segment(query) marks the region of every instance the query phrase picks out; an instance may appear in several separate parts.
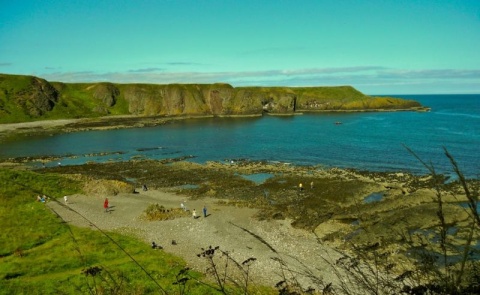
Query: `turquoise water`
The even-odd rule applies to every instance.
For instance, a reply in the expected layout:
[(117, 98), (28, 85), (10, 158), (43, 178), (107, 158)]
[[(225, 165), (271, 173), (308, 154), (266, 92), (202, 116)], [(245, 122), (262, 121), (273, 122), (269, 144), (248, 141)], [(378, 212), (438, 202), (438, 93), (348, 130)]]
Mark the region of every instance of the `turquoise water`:
[(371, 203), (378, 202), (382, 200), (384, 196), (383, 193), (379, 193), (377, 192), (369, 195), (364, 198), (364, 203)]
[[(84, 163), (88, 161), (112, 161), (128, 160), (136, 157), (158, 159), (186, 156), (195, 156), (189, 160), (202, 163), (209, 160), (226, 161), (241, 159), (274, 161), (303, 165), (317, 165), (375, 171), (403, 171), (421, 174), (428, 172), (405, 148), (404, 144), (415, 151), (424, 161), (433, 163), (439, 173), (452, 174), (452, 168), (443, 152), (443, 147), (447, 148), (467, 176), (477, 178), (480, 174), (480, 95), (402, 95), (398, 97), (415, 99), (432, 108), (431, 112), (398, 112), (332, 113), (310, 114), (285, 117), (266, 116), (257, 118), (215, 118), (186, 120), (155, 127), (102, 131), (92, 131), (48, 136), (30, 137), (13, 142), (1, 142), (1, 158), (50, 155), (65, 156), (60, 162), (65, 165)], [(57, 161), (46, 165), (56, 165)]]
[(261, 184), (263, 183), (270, 178), (272, 178), (274, 175), (270, 173), (256, 173), (252, 174), (248, 174), (248, 175), (241, 174), (241, 178), (242, 177), (253, 182), (257, 184)]
[[(467, 211), (471, 210), (469, 208), (469, 205), (466, 203), (460, 203), (460, 207), (461, 206), (467, 210)], [(477, 202), (476, 210), (479, 214), (480, 212), (480, 202)]]

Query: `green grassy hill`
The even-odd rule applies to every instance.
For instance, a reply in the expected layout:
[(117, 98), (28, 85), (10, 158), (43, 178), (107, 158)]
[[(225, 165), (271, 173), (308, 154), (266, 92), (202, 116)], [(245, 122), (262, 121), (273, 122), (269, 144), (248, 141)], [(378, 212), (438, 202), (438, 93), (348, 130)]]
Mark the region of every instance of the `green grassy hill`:
[(235, 88), (227, 84), (117, 84), (105, 82), (95, 83), (72, 83), (50, 82), (40, 78), (31, 76), (0, 74), (0, 123), (9, 123), (53, 119), (82, 118), (117, 115), (156, 116), (217, 115), (260, 115), (264, 113), (281, 114), (290, 114), (301, 111), (349, 111), (414, 109), (422, 107), (418, 102), (396, 98), (379, 98), (367, 96), (350, 86), (326, 87), (241, 87)]

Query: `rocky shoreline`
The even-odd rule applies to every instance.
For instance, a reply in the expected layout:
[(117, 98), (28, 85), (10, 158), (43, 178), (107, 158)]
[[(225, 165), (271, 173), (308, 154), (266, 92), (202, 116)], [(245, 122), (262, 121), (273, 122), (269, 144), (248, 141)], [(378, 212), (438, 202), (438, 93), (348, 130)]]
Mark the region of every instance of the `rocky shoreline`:
[[(58, 173), (84, 179), (86, 184), (85, 190), (88, 195), (115, 195), (129, 192), (145, 183), (150, 189), (167, 191), (202, 202), (221, 200), (215, 204), (256, 209), (254, 218), (259, 221), (286, 221), (291, 227), (316, 236), (318, 243), (348, 253), (373, 247), (378, 254), (388, 258), (396, 272), (401, 272), (414, 262), (407, 256), (411, 247), (424, 246), (435, 235), (438, 225), (436, 193), (432, 176), (417, 176), (404, 173), (379, 173), (313, 166), (294, 166), (283, 163), (273, 163), (244, 161), (224, 162), (209, 162), (203, 165), (176, 159), (159, 161), (148, 160), (111, 163), (93, 163), (76, 166), (67, 166), (38, 169), (39, 173)], [(468, 226), (469, 220), (468, 213), (462, 205), (465, 201), (460, 183), (452, 182), (443, 188), (443, 208), (446, 222), (459, 230), (452, 232), (450, 238), (460, 243), (466, 236), (461, 229)], [(266, 179), (259, 182), (248, 178), (259, 174)], [(472, 185), (478, 186), (478, 181), (471, 181)]]
[[(272, 285), (282, 279), (279, 273), (279, 257), (297, 271), (314, 270), (313, 274), (326, 282), (341, 283), (335, 269), (344, 258), (378, 263), (392, 279), (417, 268), (418, 258), (410, 249), (439, 250), (434, 236), (438, 228), (436, 193), (433, 188), (433, 178), (427, 175), (417, 176), (404, 173), (380, 173), (314, 166), (295, 166), (281, 163), (254, 162), (242, 160), (198, 164), (178, 159), (160, 161), (148, 160), (105, 163), (92, 163), (76, 166), (64, 166), (35, 169), (39, 173), (58, 173), (84, 183), (83, 195), (69, 196), (70, 206), (101, 228), (135, 236), (149, 243), (154, 240), (164, 246), (164, 250), (183, 257), (189, 266), (200, 271), (207, 271), (205, 262), (196, 256), (202, 247), (219, 246), (240, 262), (251, 257), (258, 260), (252, 268), (252, 276), (257, 284)], [(449, 233), (449, 239), (460, 244), (464, 242), (469, 221), (468, 214), (460, 204), (464, 198), (460, 184), (453, 182), (444, 188), (444, 213), (447, 223), (459, 230)], [(202, 207), (206, 205), (211, 215), (196, 222), (188, 215), (166, 220), (145, 220), (145, 209), (152, 204), (158, 204), (170, 210), (180, 207), (180, 203), (185, 201), (190, 210), (196, 208), (200, 216)], [(54, 208), (66, 221), (79, 226), (90, 226), (70, 211), (58, 206)], [(115, 207), (105, 220), (101, 206), (104, 196), (109, 196), (110, 201)], [(309, 284), (308, 275), (297, 275), (305, 285)], [(147, 185), (149, 191), (140, 190), (143, 184)], [(169, 244), (176, 239), (177, 245)], [(260, 180), (255, 179), (256, 175), (261, 176)]]

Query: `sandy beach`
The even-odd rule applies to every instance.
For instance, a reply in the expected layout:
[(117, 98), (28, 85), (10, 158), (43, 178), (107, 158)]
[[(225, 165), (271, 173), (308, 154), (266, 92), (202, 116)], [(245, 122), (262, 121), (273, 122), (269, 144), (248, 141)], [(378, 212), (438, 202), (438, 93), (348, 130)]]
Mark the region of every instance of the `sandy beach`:
[[(137, 194), (121, 194), (110, 197), (110, 213), (103, 212), (103, 197), (97, 196), (76, 195), (68, 196), (68, 203), (65, 207), (62, 200), (49, 203), (50, 208), (56, 212), (67, 222), (72, 225), (92, 228), (91, 223), (103, 230), (113, 231), (136, 236), (149, 244), (153, 241), (162, 246), (164, 251), (183, 257), (189, 267), (204, 272), (207, 264), (204, 258), (197, 257), (202, 248), (219, 246), (221, 250), (229, 252), (234, 259), (240, 262), (252, 257), (258, 259), (251, 268), (254, 283), (272, 286), (283, 279), (278, 262), (271, 258), (275, 257), (287, 261), (289, 266), (302, 270), (303, 264), (313, 269), (323, 269), (322, 273), (316, 272), (327, 281), (337, 280), (328, 269), (328, 264), (321, 257), (329, 260), (340, 255), (327, 246), (320, 245), (313, 233), (291, 227), (288, 220), (280, 220), (260, 221), (253, 218), (256, 209), (219, 205), (215, 199), (193, 200), (169, 192), (157, 190), (151, 190)], [(189, 210), (197, 209), (199, 218), (183, 217), (165, 221), (147, 221), (142, 217), (144, 209), (150, 204), (157, 203), (167, 208), (179, 208), (184, 201)], [(206, 219), (203, 215), (202, 209), (205, 204), (208, 210)], [(252, 235), (257, 235), (266, 242), (268, 246)], [(298, 275), (297, 279), (309, 283)], [(273, 252), (269, 246), (274, 248), (278, 253)], [(171, 244), (174, 239), (177, 245)], [(81, 213), (85, 219), (75, 212)]]
[(173, 118), (165, 119), (167, 118), (160, 119), (157, 117), (150, 117), (130, 115), (120, 115), (116, 116), (109, 116), (94, 118), (68, 119), (45, 120), (28, 122), (14, 123), (0, 124), (0, 137), (9, 134), (23, 134), (35, 132), (43, 132), (47, 133), (54, 132), (62, 133), (89, 130), (99, 130), (137, 127), (152, 126), (162, 124), (167, 120), (178, 119), (184, 119), (183, 117)]
[(0, 133), (11, 132), (19, 132), (23, 130), (43, 129), (47, 129), (64, 126), (68, 124), (79, 122), (82, 119), (63, 119), (59, 120), (48, 120), (40, 121), (26, 122), (18, 123), (0, 124)]

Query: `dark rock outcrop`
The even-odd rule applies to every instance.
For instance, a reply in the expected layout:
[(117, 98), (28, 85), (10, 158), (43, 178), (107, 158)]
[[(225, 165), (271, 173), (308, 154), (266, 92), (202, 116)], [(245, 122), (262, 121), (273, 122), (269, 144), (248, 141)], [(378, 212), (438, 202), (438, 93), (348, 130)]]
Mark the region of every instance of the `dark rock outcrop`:
[[(58, 100), (58, 91), (48, 82), (46, 80), (35, 77), (25, 76), (21, 76), (22, 78), (16, 83), (7, 87), (9, 83), (5, 83), (3, 77), (0, 77), (1, 86), (3, 86), (2, 92), (6, 99), (12, 101), (15, 108), (20, 108), (26, 116), (35, 117), (39, 117), (52, 110)], [(1, 103), (8, 114), (15, 110), (10, 111), (6, 109), (9, 104), (9, 101), (5, 101)]]
[(97, 101), (97, 105), (93, 109), (94, 112), (106, 115), (109, 114), (109, 108), (113, 107), (116, 103), (118, 97), (120, 93), (119, 89), (112, 83), (99, 83), (94, 85), (94, 86), (90, 88), (90, 92), (93, 98)]
[(110, 83), (100, 83), (95, 85), (93, 89), (94, 89), (93, 96), (96, 99), (100, 101), (107, 107), (111, 107), (115, 105), (117, 97), (119, 96), (120, 92), (119, 90), (114, 84)]

